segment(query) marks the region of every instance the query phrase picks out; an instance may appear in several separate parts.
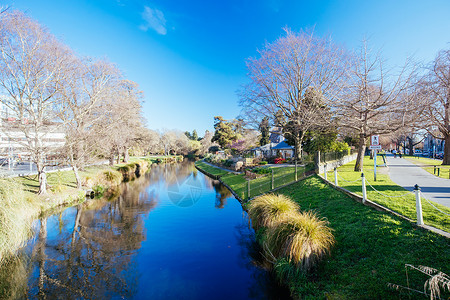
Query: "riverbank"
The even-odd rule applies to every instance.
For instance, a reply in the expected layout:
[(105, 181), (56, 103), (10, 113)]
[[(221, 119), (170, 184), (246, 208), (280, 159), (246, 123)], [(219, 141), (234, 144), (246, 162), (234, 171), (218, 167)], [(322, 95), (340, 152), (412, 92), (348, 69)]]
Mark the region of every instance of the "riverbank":
[(93, 190), (98, 197), (111, 197), (121, 192), (119, 186), (122, 182), (132, 180), (144, 173), (150, 168), (151, 164), (166, 161), (179, 161), (178, 156), (165, 157), (149, 157), (131, 158), (129, 163), (112, 166), (103, 165), (91, 166), (80, 172), (83, 183), (83, 189), (77, 189), (75, 176), (72, 170), (48, 173), (48, 193), (44, 195), (37, 195), (39, 184), (37, 176), (28, 176), (5, 179), (0, 179), (0, 225), (0, 268), (4, 262), (6, 257), (13, 255), (31, 235), (33, 221), (41, 216), (50, 214), (57, 209), (68, 207), (84, 202), (86, 198), (86, 190)]
[[(335, 246), (331, 250), (331, 254), (324, 260), (309, 274), (302, 273), (283, 258), (274, 263), (274, 270), (279, 280), (287, 284), (295, 298), (309, 298), (366, 299), (370, 298), (385, 299), (394, 299), (412, 297), (417, 298), (420, 294), (398, 287), (400, 286), (423, 291), (424, 283), (429, 277), (416, 270), (408, 269), (408, 278), (405, 274), (406, 265), (425, 266), (437, 269), (448, 274), (450, 270), (450, 244), (448, 239), (437, 234), (415, 227), (412, 223), (390, 214), (377, 211), (361, 204), (342, 193), (324, 184), (318, 177), (314, 176), (276, 191), (291, 198), (299, 204), (301, 210), (313, 210), (321, 217), (325, 217), (329, 222), (336, 240)], [(256, 237), (260, 243), (264, 237), (259, 231)]]

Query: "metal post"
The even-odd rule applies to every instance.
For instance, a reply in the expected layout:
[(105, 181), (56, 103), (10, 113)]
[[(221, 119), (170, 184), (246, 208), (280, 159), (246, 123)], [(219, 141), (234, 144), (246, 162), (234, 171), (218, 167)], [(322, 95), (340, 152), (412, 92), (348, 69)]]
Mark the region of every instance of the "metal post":
[(335, 186), (338, 186), (337, 170), (337, 169), (335, 166), (334, 170), (334, 174)]
[(297, 170), (297, 158), (295, 161), (295, 181), (299, 180), (298, 179)]
[(367, 199), (366, 192), (366, 186), (364, 173), (361, 173), (362, 185), (362, 191), (363, 197), (362, 202), (364, 205)]
[(326, 181), (327, 179), (327, 165), (325, 162), (324, 167), (324, 177)]
[(272, 177), (271, 175), (272, 179), (271, 183), (272, 191), (274, 188), (274, 171), (275, 170), (271, 169), (271, 173)]
[(416, 204), (417, 220), (417, 224), (419, 225), (424, 225), (422, 213), (422, 209), (420, 195), (420, 187), (416, 184), (414, 187), (414, 191), (416, 195)]
[(248, 198), (246, 199), (250, 199), (250, 190), (251, 192), (250, 187), (250, 180), (248, 180)]
[(376, 181), (376, 175), (377, 159), (377, 151), (375, 148), (374, 153), (374, 181)]

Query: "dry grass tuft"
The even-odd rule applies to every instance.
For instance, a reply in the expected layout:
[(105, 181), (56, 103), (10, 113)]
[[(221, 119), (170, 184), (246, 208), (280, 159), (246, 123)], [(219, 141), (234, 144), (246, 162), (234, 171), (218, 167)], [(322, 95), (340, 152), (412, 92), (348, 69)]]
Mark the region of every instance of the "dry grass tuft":
[(298, 204), (291, 200), (289, 197), (282, 195), (267, 194), (256, 198), (248, 204), (248, 212), (253, 224), (255, 229), (263, 227), (271, 227), (281, 222), (283, 222), (291, 216), (299, 212), (299, 208)]
[(266, 248), (274, 257), (286, 257), (289, 261), (294, 263), (302, 270), (307, 271), (324, 255), (328, 253), (335, 240), (331, 230), (328, 226), (328, 221), (318, 218), (314, 212), (304, 212), (303, 213), (292, 215), (284, 221), (277, 224), (276, 226), (268, 228), (267, 233)]

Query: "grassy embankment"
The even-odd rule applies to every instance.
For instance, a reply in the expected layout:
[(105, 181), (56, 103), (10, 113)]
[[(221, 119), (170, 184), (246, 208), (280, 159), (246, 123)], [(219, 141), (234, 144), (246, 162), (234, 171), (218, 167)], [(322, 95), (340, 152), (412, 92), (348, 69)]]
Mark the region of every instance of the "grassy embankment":
[[(269, 192), (272, 188), (272, 178), (271, 173), (266, 174), (265, 176), (254, 179), (250, 181), (250, 198), (248, 194), (248, 181), (243, 174), (236, 175), (235, 173), (225, 171), (209, 165), (201, 161), (197, 161), (195, 164), (204, 171), (218, 177), (241, 197), (241, 199), (247, 199)], [(295, 167), (269, 167), (269, 169), (273, 170), (274, 176), (274, 188), (276, 188), (295, 181)], [(297, 175), (298, 179), (303, 178), (305, 171), (305, 167), (298, 166), (297, 171)]]
[[(283, 194), (293, 199), (299, 204), (302, 211), (314, 211), (318, 216), (327, 218), (336, 240), (329, 257), (321, 262), (309, 273), (299, 271), (296, 266), (285, 259), (276, 260), (274, 270), (280, 281), (284, 282), (290, 287), (292, 295), (298, 298), (323, 299), (381, 299), (416, 298), (421, 295), (417, 293), (410, 294), (404, 289), (396, 290), (389, 287), (389, 283), (395, 284), (421, 290), (428, 277), (417, 271), (408, 270), (408, 278), (405, 274), (405, 264), (422, 265), (435, 268), (448, 274), (450, 270), (450, 248), (449, 240), (439, 235), (418, 228), (409, 222), (388, 213), (379, 212), (355, 201), (346, 195), (321, 182), (317, 177), (312, 177), (280, 189), (277, 193)], [(239, 187), (241, 176), (229, 174), (220, 178), (228, 177), (228, 182), (235, 181), (230, 187)], [(264, 234), (258, 231), (257, 238), (261, 244), (264, 240)], [(390, 188), (394, 187), (391, 182)]]
[[(299, 204), (301, 210), (311, 210), (316, 212), (319, 216), (326, 217), (333, 231), (336, 242), (329, 257), (318, 265), (316, 270), (308, 275), (295, 270), (295, 268), (285, 260), (278, 261), (275, 265), (275, 271), (279, 278), (287, 282), (293, 294), (298, 298), (365, 299), (391, 299), (408, 298), (408, 293), (404, 290), (397, 291), (388, 287), (388, 283), (408, 286), (407, 279), (411, 288), (423, 290), (423, 284), (428, 278), (419, 272), (408, 270), (408, 279), (405, 274), (405, 264), (422, 265), (435, 268), (447, 274), (450, 272), (450, 244), (448, 239), (432, 232), (420, 229), (414, 226), (410, 222), (390, 214), (376, 211), (353, 200), (349, 197), (323, 183), (315, 176), (284, 188), (278, 192), (293, 198)], [(411, 298), (417, 298), (421, 294), (413, 293)]]
[[(37, 175), (0, 180), (0, 267), (4, 262), (5, 258), (15, 253), (20, 246), (28, 239), (31, 233), (31, 225), (34, 219), (40, 215), (62, 205), (69, 206), (85, 201), (85, 191), (76, 188), (76, 180), (73, 171), (61, 171), (47, 174), (49, 190), (47, 195), (38, 196), (39, 184)], [(128, 164), (120, 164), (113, 167), (104, 165), (88, 167), (80, 173), (84, 189), (93, 189), (98, 195), (111, 196), (121, 191), (117, 188), (122, 181), (132, 180), (137, 174), (137, 168), (142, 175), (156, 158), (137, 159), (133, 157)]]
[[(404, 158), (415, 164), (419, 166), (431, 174), (441, 178), (450, 179), (450, 166), (448, 165), (442, 165), (442, 160), (432, 159), (431, 158), (419, 157), (405, 156)], [(440, 168), (439, 175), (437, 171), (436, 169), (436, 174), (434, 166), (438, 167)]]
[[(366, 180), (377, 190), (383, 194), (374, 191), (369, 185), (366, 185), (367, 194), (367, 198), (372, 201), (382, 205), (407, 217), (412, 220), (416, 221), (416, 204), (415, 195), (411, 193), (407, 193), (404, 189), (392, 181), (387, 174), (383, 174), (385, 168), (381, 167), (377, 168), (377, 181), (374, 181), (373, 174), (373, 161), (369, 157), (365, 157), (363, 167)], [(346, 189), (359, 195), (362, 195), (361, 180), (361, 173), (353, 171), (354, 165), (353, 161), (338, 168), (338, 181), (338, 185)], [(450, 232), (450, 218), (444, 214), (438, 211), (429, 204), (426, 200), (422, 200), (423, 217), (425, 224)], [(448, 214), (450, 214), (450, 209), (437, 203), (432, 204)], [(329, 180), (334, 181), (334, 175), (332, 171), (327, 174)], [(339, 178), (340, 177), (348, 181), (359, 180), (355, 182), (347, 182)], [(386, 196), (393, 196), (392, 198)]]

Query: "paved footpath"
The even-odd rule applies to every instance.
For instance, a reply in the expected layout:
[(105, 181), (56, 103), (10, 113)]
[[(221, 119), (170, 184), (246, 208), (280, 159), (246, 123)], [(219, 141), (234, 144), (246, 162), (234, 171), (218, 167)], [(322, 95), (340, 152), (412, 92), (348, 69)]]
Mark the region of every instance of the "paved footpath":
[(387, 154), (387, 164), (389, 168), (389, 176), (393, 181), (407, 190), (412, 191), (415, 184), (419, 185), (424, 197), (437, 203), (450, 207), (450, 179), (439, 178), (429, 173), (417, 165), (403, 158), (394, 158), (392, 154)]

